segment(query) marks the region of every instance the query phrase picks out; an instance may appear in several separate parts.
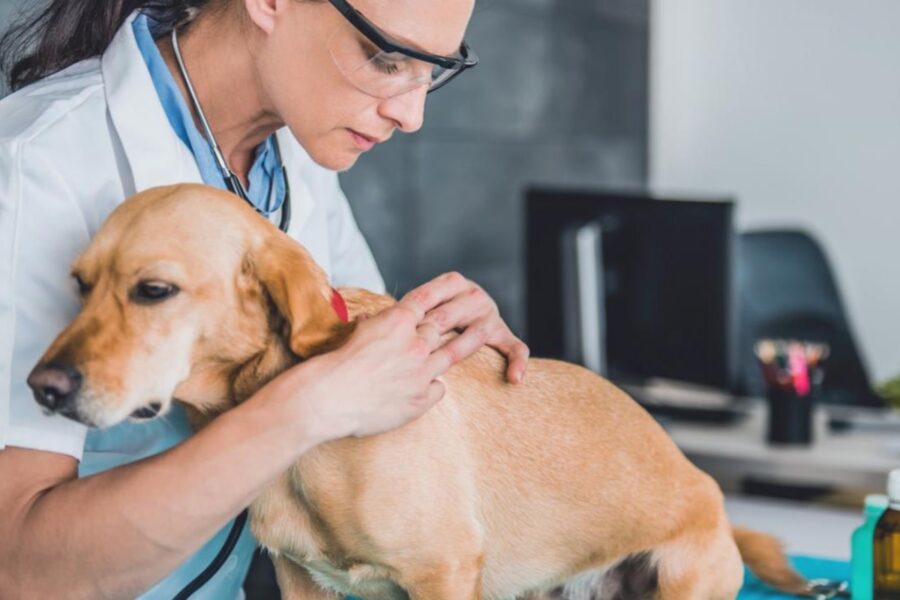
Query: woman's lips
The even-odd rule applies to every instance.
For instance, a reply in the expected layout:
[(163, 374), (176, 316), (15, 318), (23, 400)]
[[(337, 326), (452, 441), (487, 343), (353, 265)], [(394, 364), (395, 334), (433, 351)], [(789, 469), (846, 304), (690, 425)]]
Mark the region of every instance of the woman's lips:
[(357, 132), (355, 130), (349, 129), (348, 130), (356, 146), (363, 151), (367, 151), (374, 147), (380, 141), (376, 139)]

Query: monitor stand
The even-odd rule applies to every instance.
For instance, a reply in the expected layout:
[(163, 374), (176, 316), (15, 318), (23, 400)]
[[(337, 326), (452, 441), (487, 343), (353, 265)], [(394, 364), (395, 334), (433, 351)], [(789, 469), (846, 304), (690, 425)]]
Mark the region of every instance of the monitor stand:
[(561, 237), (561, 264), (563, 287), (563, 317), (564, 359), (578, 363), (601, 375), (607, 375), (605, 327), (605, 292), (603, 267), (602, 228), (598, 222), (594, 221), (568, 228)]

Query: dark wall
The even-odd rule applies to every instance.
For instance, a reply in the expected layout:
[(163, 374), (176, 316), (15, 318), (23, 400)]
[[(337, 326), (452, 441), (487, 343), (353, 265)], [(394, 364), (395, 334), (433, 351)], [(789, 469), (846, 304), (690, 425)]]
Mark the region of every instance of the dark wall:
[(371, 245), (390, 289), (398, 294), (444, 271), (457, 270), (486, 287), (515, 331), (522, 332), (525, 323), (522, 189), (533, 183), (591, 186), (633, 187), (644, 184), (647, 168), (648, 42), (648, 0), (486, 0), (475, 12), (467, 39), (481, 59), (481, 64), (429, 98), (424, 128), (414, 135), (395, 135), (391, 142), (362, 157), (355, 167), (340, 177), (358, 220)]
[[(481, 65), (429, 98), (424, 128), (413, 136), (395, 135), (390, 143), (365, 155), (352, 170), (342, 175), (342, 182), (392, 293), (399, 294), (442, 272), (456, 269), (483, 285), (496, 300), (514, 331), (523, 332), (524, 312), (522, 189), (530, 183), (624, 187), (644, 184), (647, 168), (648, 42), (648, 0), (479, 0), (467, 38), (482, 60)], [(15, 6), (23, 6), (26, 0), (0, 0), (0, 28), (7, 23)]]

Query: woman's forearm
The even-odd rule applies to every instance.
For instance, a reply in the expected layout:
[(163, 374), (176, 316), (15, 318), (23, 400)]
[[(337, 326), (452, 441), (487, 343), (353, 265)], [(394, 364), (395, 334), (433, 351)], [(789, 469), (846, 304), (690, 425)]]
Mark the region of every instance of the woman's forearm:
[(305, 451), (323, 439), (307, 428), (300, 402), (282, 400), (284, 395), (270, 385), (248, 401), (218, 418), (183, 443), (159, 455), (88, 477), (64, 482), (32, 498), (17, 511), (14, 526), (2, 528), (13, 534), (0, 545), (0, 587), (13, 586), (10, 597), (133, 598), (163, 578), (207, 541)]

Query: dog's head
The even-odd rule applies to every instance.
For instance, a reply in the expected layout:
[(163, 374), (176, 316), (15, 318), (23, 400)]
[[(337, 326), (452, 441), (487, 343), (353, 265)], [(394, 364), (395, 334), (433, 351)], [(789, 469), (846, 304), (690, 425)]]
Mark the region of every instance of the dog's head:
[(27, 378), (38, 402), (47, 409), (93, 426), (106, 427), (128, 418), (146, 418), (165, 413), (174, 397), (205, 411), (225, 408), (238, 369), (260, 358), (281, 340), (301, 359), (317, 353), (342, 334), (343, 327), (331, 304), (332, 291), (326, 277), (305, 250), (231, 194), (196, 184), (152, 189), (132, 197), (115, 210), (74, 265), (72, 273), (80, 289), (83, 310), (56, 339)]

